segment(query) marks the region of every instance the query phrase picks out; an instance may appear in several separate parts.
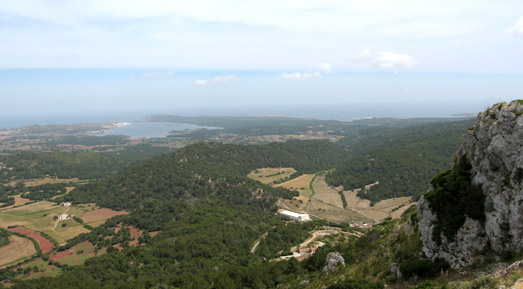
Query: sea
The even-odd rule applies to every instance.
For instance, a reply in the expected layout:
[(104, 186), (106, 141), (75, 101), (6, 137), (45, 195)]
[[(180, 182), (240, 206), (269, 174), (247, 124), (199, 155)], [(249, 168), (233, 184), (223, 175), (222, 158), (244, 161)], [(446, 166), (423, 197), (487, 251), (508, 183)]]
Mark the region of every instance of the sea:
[[(388, 117), (405, 118), (428, 117), (452, 117), (464, 112), (471, 112), (463, 109), (455, 108), (451, 110), (447, 107), (434, 105), (419, 111), (416, 105), (404, 106), (397, 104), (382, 105), (377, 106), (363, 105), (344, 105), (334, 106), (330, 105), (298, 106), (289, 107), (285, 106), (264, 106), (212, 109), (203, 110), (199, 109), (178, 111), (151, 111), (79, 113), (58, 114), (44, 111), (38, 114), (25, 113), (21, 114), (9, 113), (0, 113), (0, 130), (18, 128), (33, 125), (39, 125), (62, 124), (66, 125), (86, 123), (132, 123), (129, 125), (107, 130), (104, 134), (121, 134), (133, 137), (160, 137), (165, 136), (171, 131), (178, 131), (189, 129), (205, 128), (193, 124), (153, 123), (141, 122), (137, 121), (146, 116), (156, 114), (167, 114), (187, 116), (280, 116), (301, 117), (328, 120), (338, 120), (345, 121), (357, 118), (368, 117)], [(208, 129), (217, 129), (210, 127), (204, 127)]]
[(165, 137), (171, 133), (169, 132), (181, 132), (189, 130), (202, 129), (202, 128), (209, 129), (222, 129), (218, 127), (205, 126), (201, 126), (193, 124), (181, 123), (153, 122), (119, 122), (115, 128), (109, 129), (98, 135), (100, 136), (117, 135), (123, 135), (128, 136), (132, 138), (160, 138)]

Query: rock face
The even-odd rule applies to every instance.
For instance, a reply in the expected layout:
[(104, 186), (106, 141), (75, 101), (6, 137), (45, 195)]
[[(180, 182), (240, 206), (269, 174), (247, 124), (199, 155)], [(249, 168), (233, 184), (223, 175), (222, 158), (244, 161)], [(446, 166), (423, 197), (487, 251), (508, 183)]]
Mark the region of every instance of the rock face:
[(485, 223), (467, 217), (464, 224), (457, 233), (455, 240), (450, 241), (441, 233), (441, 242), (435, 242), (433, 234), (436, 220), (438, 216), (432, 211), (428, 200), (422, 197), (419, 203), (419, 227), (424, 246), (423, 251), (430, 259), (443, 258), (448, 261), (453, 268), (458, 269), (479, 261), (487, 254), (498, 256), (504, 253), (511, 252), (523, 252), (523, 100), (497, 104), (484, 112), (479, 114), (473, 128), (469, 129), (463, 138), (457, 157), (466, 156), (472, 167), (471, 171), (472, 185), (481, 185), (485, 198)]
[(345, 267), (345, 263), (344, 259), (339, 252), (336, 252), (332, 253), (332, 252), (328, 254), (326, 260), (326, 264), (323, 269), (323, 272), (326, 273), (330, 272), (336, 269), (341, 262), (341, 264), (344, 268)]

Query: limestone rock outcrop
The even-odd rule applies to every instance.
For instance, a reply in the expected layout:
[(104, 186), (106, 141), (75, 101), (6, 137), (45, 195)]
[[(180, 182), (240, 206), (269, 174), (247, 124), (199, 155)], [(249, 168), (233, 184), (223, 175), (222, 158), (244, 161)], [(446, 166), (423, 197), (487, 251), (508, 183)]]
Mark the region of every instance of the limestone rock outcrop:
[(335, 270), (338, 266), (340, 263), (344, 268), (345, 266), (345, 261), (344, 259), (339, 252), (332, 252), (327, 255), (326, 262), (326, 264), (323, 269), (323, 273), (327, 273)]
[(467, 217), (453, 240), (449, 240), (440, 232), (440, 240), (435, 240), (434, 231), (436, 222), (438, 217), (427, 198), (422, 197), (419, 203), (419, 227), (424, 246), (423, 251), (426, 256), (432, 259), (443, 258), (449, 262), (452, 267), (458, 269), (472, 264), (483, 259), (487, 254), (496, 257), (512, 252), (516, 253), (523, 252), (523, 101), (517, 100), (508, 103), (500, 103), (481, 113), (477, 117), (473, 127), (467, 131), (463, 138), (461, 146), (457, 153), (457, 158), (466, 157), (471, 165), (471, 179), (472, 185), (480, 185), (485, 196), (484, 207), (485, 221), (483, 222)]

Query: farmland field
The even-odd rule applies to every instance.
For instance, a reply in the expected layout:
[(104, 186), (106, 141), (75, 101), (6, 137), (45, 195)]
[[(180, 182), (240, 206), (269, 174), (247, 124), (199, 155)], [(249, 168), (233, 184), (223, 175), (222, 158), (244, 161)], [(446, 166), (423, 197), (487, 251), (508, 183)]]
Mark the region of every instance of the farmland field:
[(61, 245), (65, 243), (68, 240), (80, 234), (89, 232), (89, 230), (85, 229), (82, 224), (80, 224), (75, 221), (71, 219), (59, 222), (57, 227), (51, 233), (47, 233), (50, 235)]
[(414, 202), (414, 203), (407, 204), (394, 211), (393, 211), (390, 213), (392, 218), (395, 219), (399, 219), (403, 213), (407, 210), (413, 205), (417, 205), (418, 204)]
[[(371, 201), (361, 198), (357, 195), (362, 189), (357, 189), (343, 192), (347, 202), (347, 207), (343, 209), (343, 202), (339, 192), (344, 189), (341, 187), (335, 188), (326, 184), (324, 175), (307, 174), (274, 186), (298, 191), (300, 195), (292, 200), (281, 200), (279, 205), (289, 210), (303, 213), (305, 212), (335, 222), (378, 222), (383, 220), (388, 217), (399, 218), (403, 212), (409, 208), (411, 204), (411, 197), (406, 197), (394, 198), (381, 201), (371, 207)], [(365, 186), (366, 190), (369, 190), (375, 184), (370, 184)], [(313, 189), (309, 189), (311, 184)]]
[(66, 250), (58, 252), (51, 254), (49, 259), (53, 261), (57, 261), (62, 264), (71, 266), (80, 265), (84, 264), (87, 259), (97, 256), (99, 256), (106, 253), (106, 248), (103, 248), (95, 253), (95, 246), (91, 243), (87, 241), (84, 241)]
[[(63, 179), (47, 177), (46, 178), (32, 179), (24, 180), (23, 182), (25, 186), (37, 186), (45, 184), (66, 183), (72, 182), (75, 183), (79, 183), (86, 182), (77, 178)], [(14, 186), (17, 182), (18, 181), (14, 181), (9, 183), (6, 185)]]
[(83, 254), (74, 254), (72, 255), (59, 260), (60, 263), (62, 264), (71, 266), (80, 265), (84, 264), (86, 260), (91, 258), (95, 256), (94, 255), (90, 253), (87, 253)]
[(328, 194), (333, 193), (338, 194), (338, 191), (334, 188), (328, 185), (325, 181), (325, 176), (321, 175), (317, 175), (312, 184), (315, 194)]
[(394, 198), (383, 200), (375, 204), (374, 207), (376, 209), (382, 210), (390, 212), (393, 209), (399, 206), (410, 202), (412, 198), (413, 197), (397, 197), (399, 198)]
[(342, 192), (345, 196), (347, 203), (347, 207), (353, 207), (366, 208), (370, 207), (372, 201), (360, 198), (357, 194), (361, 189), (354, 189), (356, 190), (346, 191)]
[(0, 209), (0, 211), (9, 210), (7, 209), (13, 208), (19, 206), (26, 205), (24, 204), (28, 203), (32, 201), (26, 198), (21, 197), (21, 194), (17, 194), (19, 195), (15, 195), (11, 196), (13, 197), (15, 202), (14, 205), (8, 206)]
[(100, 221), (104, 221), (114, 216), (125, 214), (128, 214), (128, 212), (122, 211), (116, 211), (106, 208), (99, 208), (101, 209), (97, 209), (87, 212), (77, 216), (80, 218), (86, 223), (91, 225), (91, 223), (96, 223)]
[(54, 248), (54, 245), (48, 240), (38, 233), (23, 227), (17, 227), (13, 228), (10, 228), (9, 231), (23, 234), (36, 240), (38, 243), (43, 253), (46, 253), (50, 251)]
[(56, 277), (61, 271), (61, 269), (55, 266), (50, 265), (49, 266), (48, 261), (45, 261), (40, 258), (38, 259), (30, 262), (20, 267), (23, 268), (27, 268), (29, 267), (34, 268), (34, 267), (38, 268), (38, 272), (32, 272), (31, 274), (27, 275), (20, 275), (15, 278), (20, 279), (30, 279), (42, 277)]
[(277, 181), (285, 179), (290, 177), (293, 173), (298, 172), (292, 168), (260, 168), (251, 172), (246, 176), (252, 179), (259, 181), (265, 184), (271, 184)]
[(66, 187), (66, 191), (65, 193), (60, 195), (56, 195), (50, 198), (52, 200), (57, 199), (55, 198), (61, 197), (68, 194), (69, 193), (74, 189), (77, 187)]
[[(50, 261), (57, 261), (61, 264), (71, 266), (83, 264), (89, 258), (105, 253), (105, 249), (100, 250), (97, 255), (94, 252), (94, 246), (86, 240), (85, 242), (80, 243), (65, 251), (57, 252), (52, 253), (49, 258)], [(30, 279), (42, 277), (55, 277), (63, 270), (53, 265), (49, 265), (49, 261), (45, 261), (39, 258), (21, 266), (24, 269), (30, 267), (31, 269), (36, 267), (39, 270), (36, 272), (32, 272), (28, 275), (20, 275), (15, 278), (20, 279)]]
[(325, 176), (321, 175), (317, 175), (313, 182), (312, 181), (312, 186), (314, 190), (314, 194), (312, 198), (342, 209), (343, 209), (343, 203), (341, 197), (336, 189), (328, 185), (325, 181)]
[(126, 214), (126, 212), (119, 212), (106, 209), (99, 209), (92, 205), (86, 204), (77, 206), (63, 207), (55, 203), (47, 201), (41, 201), (23, 206), (7, 209), (0, 212), (0, 226), (6, 228), (9, 226), (23, 226), (32, 230), (44, 232), (53, 238), (60, 244), (77, 235), (89, 231), (80, 224), (73, 220), (57, 221), (53, 220), (53, 217), (58, 216), (64, 213), (87, 217), (84, 223), (94, 226), (100, 225), (107, 219), (113, 216), (121, 214)]
[(310, 183), (314, 177), (316, 175), (312, 174), (305, 174), (298, 177), (280, 184), (277, 184), (276, 187), (283, 187), (292, 190), (310, 190), (309, 187)]
[(303, 210), (308, 202), (312, 195), (312, 191), (310, 188), (310, 184), (315, 176), (314, 174), (305, 174), (296, 178), (280, 184), (277, 184), (276, 187), (281, 187), (286, 188), (290, 190), (295, 190), (299, 192), (299, 196), (294, 198), (294, 200), (284, 200), (285, 204), (290, 208), (295, 208)]
[(314, 199), (312, 199), (308, 207), (307, 212), (325, 219), (335, 222), (340, 223), (361, 222), (372, 222), (372, 219), (358, 213), (358, 212), (348, 209), (344, 209), (328, 204), (322, 202)]
[(289, 210), (296, 212), (302, 213), (306, 213), (306, 208), (308, 201), (303, 203), (295, 199), (291, 200), (290, 200), (284, 199), (286, 200), (282, 200), (283, 204), (284, 207)]
[(359, 208), (354, 210), (361, 214), (376, 221), (380, 221), (388, 217), (389, 217), (389, 213), (382, 211), (374, 209), (372, 207), (370, 208)]
[(2, 247), (0, 247), (0, 266), (4, 266), (14, 262), (31, 256), (37, 252), (31, 240), (17, 236), (13, 235), (9, 237), (10, 244)]

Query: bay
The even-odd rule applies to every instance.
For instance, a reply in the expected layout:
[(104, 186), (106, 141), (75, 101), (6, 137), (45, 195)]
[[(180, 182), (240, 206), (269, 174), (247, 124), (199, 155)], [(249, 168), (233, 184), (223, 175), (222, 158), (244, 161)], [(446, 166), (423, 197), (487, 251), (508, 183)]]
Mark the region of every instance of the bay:
[(197, 129), (221, 129), (217, 127), (201, 126), (193, 124), (181, 123), (155, 122), (132, 122), (130, 123), (118, 123), (118, 126), (107, 130), (97, 136), (118, 135), (123, 135), (128, 136), (132, 138), (160, 138), (168, 136), (172, 131), (179, 132), (196, 130)]

